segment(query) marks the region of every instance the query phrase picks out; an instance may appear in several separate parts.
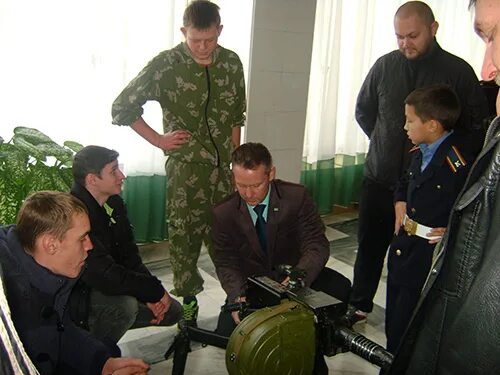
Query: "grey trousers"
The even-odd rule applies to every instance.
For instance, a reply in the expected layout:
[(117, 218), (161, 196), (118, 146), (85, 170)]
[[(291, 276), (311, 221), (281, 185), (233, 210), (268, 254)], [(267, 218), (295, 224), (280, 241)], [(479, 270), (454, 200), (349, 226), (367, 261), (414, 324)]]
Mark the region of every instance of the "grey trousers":
[[(95, 337), (102, 340), (105, 339), (116, 344), (128, 329), (139, 328), (153, 325), (150, 322), (154, 317), (151, 311), (145, 304), (138, 301), (135, 297), (124, 295), (106, 295), (92, 288), (90, 299), (90, 310), (88, 322), (90, 331)], [(172, 303), (164, 318), (158, 325), (161, 326), (170, 326), (175, 324), (182, 318), (182, 305), (176, 300), (172, 298)]]

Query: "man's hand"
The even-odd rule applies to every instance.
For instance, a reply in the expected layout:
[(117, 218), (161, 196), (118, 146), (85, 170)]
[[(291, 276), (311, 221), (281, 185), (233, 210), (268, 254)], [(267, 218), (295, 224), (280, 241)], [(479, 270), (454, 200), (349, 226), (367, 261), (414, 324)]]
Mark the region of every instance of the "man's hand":
[(156, 303), (146, 303), (147, 307), (151, 310), (152, 313), (155, 317), (164, 313), (164, 307), (162, 303), (158, 302)]
[(145, 375), (147, 374), (149, 370), (145, 370), (141, 367), (130, 366), (130, 367), (125, 368), (117, 370), (112, 373), (112, 375)]
[(290, 279), (290, 277), (288, 276), (280, 283), (284, 286), (288, 286)]
[(403, 224), (403, 221), (406, 214), (407, 205), (406, 202), (402, 201), (397, 201), (394, 206), (395, 210), (395, 221), (394, 234), (398, 235), (397, 234)]
[(171, 306), (172, 300), (168, 292), (166, 290), (163, 297), (162, 297), (160, 301), (163, 305), (165, 309), (164, 313), (165, 312), (167, 312)]
[[(240, 321), (239, 311), (232, 311), (231, 314), (231, 316), (236, 325), (238, 325), (239, 324), (241, 320)], [(242, 296), (244, 297), (237, 297), (235, 300), (236, 303), (246, 302), (246, 297)]]
[(439, 238), (428, 240), (429, 244), (435, 244), (439, 242), (442, 238), (446, 230), (446, 227), (439, 227), (435, 228), (432, 228), (431, 231), (426, 234), (427, 237), (439, 237)]
[(148, 303), (146, 304), (149, 309), (150, 309), (154, 316), (154, 318), (149, 322), (152, 324), (159, 324), (164, 318), (165, 313), (169, 310), (170, 306), (171, 306), (172, 300), (169, 294), (165, 290), (165, 292), (162, 298), (158, 302), (154, 303)]
[(134, 358), (109, 358), (105, 363), (101, 373), (103, 375), (140, 375), (147, 374), (150, 367), (143, 360)]
[(158, 137), (157, 147), (163, 150), (167, 151), (180, 148), (183, 144), (187, 143), (190, 139), (191, 135), (188, 131), (182, 130), (177, 130), (175, 131), (160, 135)]
[(165, 312), (164, 311), (164, 307), (162, 303), (160, 302), (156, 302), (158, 303), (146, 303), (146, 305), (151, 311), (154, 317), (155, 318), (151, 319), (150, 324), (157, 325), (163, 320)]
[(149, 126), (144, 120), (141, 115), (130, 127), (136, 132), (143, 138), (153, 145), (161, 149), (166, 151), (174, 149), (181, 147), (184, 143), (188, 142), (191, 136), (189, 132), (185, 130), (178, 130), (164, 134), (160, 134)]

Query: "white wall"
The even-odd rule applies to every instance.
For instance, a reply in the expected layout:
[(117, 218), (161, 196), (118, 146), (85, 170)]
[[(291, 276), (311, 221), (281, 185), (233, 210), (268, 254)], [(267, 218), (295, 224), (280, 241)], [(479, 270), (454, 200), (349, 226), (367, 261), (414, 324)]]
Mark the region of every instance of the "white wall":
[(277, 171), (277, 177), (285, 180), (299, 182), (300, 175), (306, 112), (316, 1), (312, 0), (255, 0), (253, 30), (250, 58), (250, 70), (247, 82), (248, 88), (248, 100), (247, 125), (245, 129), (245, 141), (261, 142), (267, 146), (272, 153)]

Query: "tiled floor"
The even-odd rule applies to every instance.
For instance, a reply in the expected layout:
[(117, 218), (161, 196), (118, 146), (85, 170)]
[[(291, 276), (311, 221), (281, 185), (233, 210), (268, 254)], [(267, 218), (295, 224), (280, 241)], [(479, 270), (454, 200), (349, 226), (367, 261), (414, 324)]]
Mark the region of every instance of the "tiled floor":
[[(150, 327), (141, 329), (130, 330), (119, 343), (124, 356), (140, 357), (152, 364), (151, 375), (170, 374), (172, 367), (172, 359), (164, 360), (163, 356), (178, 330), (174, 327)], [(327, 228), (326, 234), (331, 244), (331, 255), (328, 266), (338, 271), (352, 280), (353, 266), (355, 260), (357, 220), (355, 212), (328, 216), (323, 218)], [(207, 253), (203, 251), (198, 265), (205, 282), (205, 290), (198, 296), (200, 308), (198, 323), (200, 327), (212, 330), (215, 328), (220, 307), (224, 303), (225, 295), (216, 277), (214, 267)], [(225, 354), (224, 350), (212, 347), (203, 347), (197, 343), (192, 343), (192, 351), (188, 356), (185, 374), (191, 375), (217, 375), (227, 374), (225, 367)], [(356, 330), (378, 343), (384, 345), (385, 339), (383, 322), (384, 318), (385, 294), (385, 278), (383, 275), (375, 300), (376, 305), (366, 324), (360, 324), (356, 326)], [(331, 374), (343, 375), (379, 374), (379, 368), (350, 353), (344, 353), (326, 359)], [(167, 289), (172, 287), (172, 276), (168, 263), (162, 256), (152, 255), (159, 252), (147, 251), (142, 252), (149, 260), (148, 265), (152, 270), (162, 281)], [(157, 249), (163, 245), (156, 245)]]

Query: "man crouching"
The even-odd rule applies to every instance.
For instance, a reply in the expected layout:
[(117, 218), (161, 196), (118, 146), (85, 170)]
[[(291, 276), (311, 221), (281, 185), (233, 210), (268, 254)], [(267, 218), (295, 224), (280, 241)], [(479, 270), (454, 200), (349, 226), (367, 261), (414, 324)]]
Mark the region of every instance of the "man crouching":
[(40, 374), (145, 374), (149, 366), (140, 359), (112, 358), (113, 354), (118, 354), (120, 350), (104, 344), (73, 324), (66, 312), (66, 307), (69, 295), (81, 272), (88, 252), (93, 246), (89, 237), (90, 225), (86, 208), (79, 200), (66, 193), (44, 191), (36, 193), (27, 198), (19, 212), (16, 225), (0, 226), (0, 264), (2, 268), (7, 297), (15, 327), (28, 354)]

